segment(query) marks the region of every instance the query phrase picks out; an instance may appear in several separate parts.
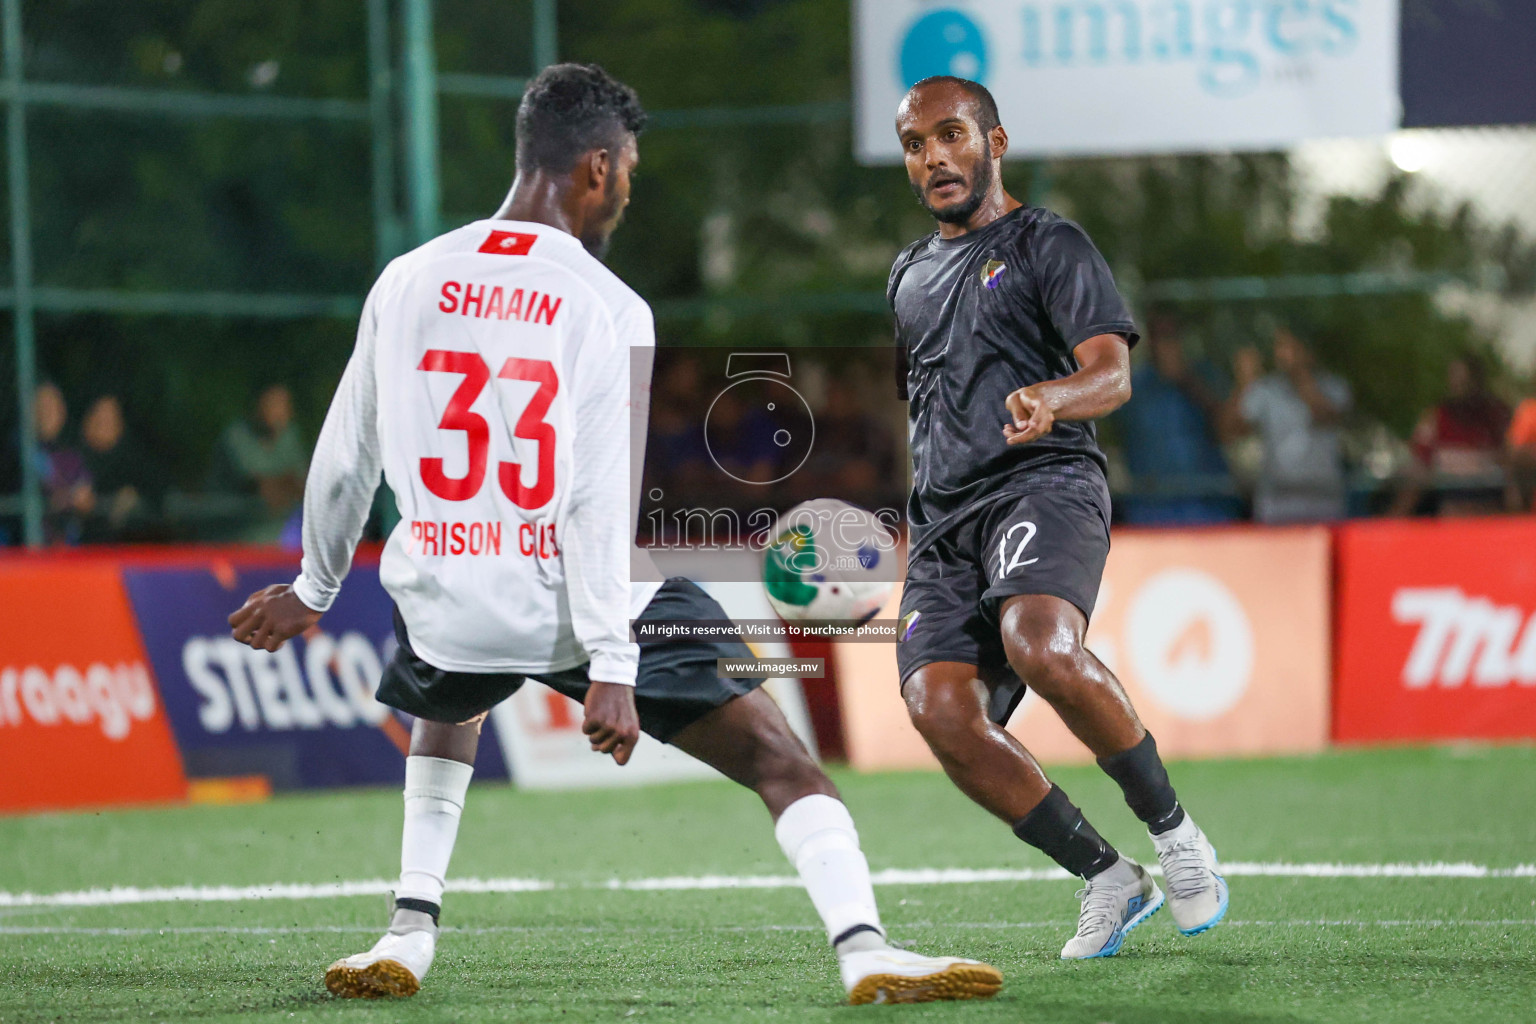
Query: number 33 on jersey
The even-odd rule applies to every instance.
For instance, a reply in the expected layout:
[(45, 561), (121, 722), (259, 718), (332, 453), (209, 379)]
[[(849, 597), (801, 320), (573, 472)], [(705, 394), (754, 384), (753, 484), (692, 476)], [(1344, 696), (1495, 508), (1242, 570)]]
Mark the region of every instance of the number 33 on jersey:
[[(637, 423), (642, 440), (648, 380), (631, 382), (631, 350), (655, 345), (650, 308), (570, 235), (544, 225), (484, 220), (449, 233), (392, 262), (368, 296), (355, 351), (316, 450), (316, 463), (359, 447), (375, 453), (403, 520), (387, 543), (380, 571), (419, 655), (438, 668), (461, 671), (548, 671), (575, 666), (591, 654), (595, 672), (605, 653), (628, 660), (629, 574), (631, 437)], [(307, 558), (301, 583), (330, 584), (321, 558)], [(305, 553), (325, 547), (324, 524), (306, 523)], [(355, 430), (349, 445), (334, 443)]]

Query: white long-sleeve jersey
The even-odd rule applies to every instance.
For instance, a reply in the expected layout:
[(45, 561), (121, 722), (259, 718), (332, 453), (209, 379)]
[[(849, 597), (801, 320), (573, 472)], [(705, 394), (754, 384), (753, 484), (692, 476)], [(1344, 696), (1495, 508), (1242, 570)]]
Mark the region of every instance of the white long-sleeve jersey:
[[(588, 662), (594, 680), (634, 684), (639, 650), (629, 639), (629, 620), (654, 596), (656, 584), (630, 586), (632, 474), (631, 437), (645, 438), (654, 325), (648, 305), (569, 234), (543, 224), (481, 220), (440, 237), (389, 263), (365, 302), (355, 348), (317, 442), (305, 491), (302, 570), (293, 591), (310, 609), (327, 610), (347, 573), (382, 471), (403, 517), (384, 547), (380, 579), (397, 604), (418, 657), (445, 671), (549, 673)], [(632, 349), (641, 349), (643, 370), (632, 383)]]

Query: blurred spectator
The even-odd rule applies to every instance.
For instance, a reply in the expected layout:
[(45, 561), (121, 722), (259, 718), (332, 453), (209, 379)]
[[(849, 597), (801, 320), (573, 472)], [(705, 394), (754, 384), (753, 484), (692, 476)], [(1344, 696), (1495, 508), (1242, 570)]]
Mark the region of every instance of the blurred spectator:
[(1536, 395), (1525, 399), (1518, 405), (1513, 415), (1507, 434), (1507, 452), (1511, 473), (1512, 505), (1536, 512)]
[(1239, 516), (1241, 505), (1232, 492), (1232, 479), (1215, 430), (1223, 407), (1212, 380), (1188, 366), (1177, 323), (1168, 317), (1154, 317), (1142, 346), (1144, 354), (1132, 376), (1132, 400), (1117, 414), (1127, 468), (1134, 478), (1133, 493), (1116, 501), (1126, 522), (1138, 524), (1193, 524), (1229, 521)]
[(753, 387), (750, 381), (749, 386), (735, 385), (724, 388), (708, 407), (708, 416), (705, 429), (709, 447), (708, 452), (716, 466), (723, 472), (711, 475), (711, 484), (718, 486), (727, 505), (746, 507), (763, 502), (763, 486), (778, 479), (790, 467), (782, 465), (785, 456), (773, 438), (780, 425), (778, 418), (769, 415), (762, 406), (766, 404), (761, 398), (762, 386)]
[(49, 543), (79, 543), (85, 518), (92, 511), (95, 499), (88, 470), (80, 451), (63, 443), (62, 437), (68, 418), (67, 404), (61, 390), (53, 383), (43, 383), (34, 391), (33, 406), (36, 446), (31, 454), (41, 485), (45, 506), (44, 534)]
[(828, 379), (821, 410), (815, 415), (815, 442), (803, 472), (790, 480), (796, 498), (835, 497), (867, 508), (902, 507), (905, 494), (905, 472), (898, 460), (898, 450), (890, 425), (870, 412), (866, 398), (873, 389), (869, 382), (850, 375), (850, 369), (845, 367)]
[(218, 440), (209, 484), (212, 490), (255, 496), (260, 499), (259, 511), (239, 534), (242, 540), (259, 543), (275, 543), (280, 539), (287, 521), (298, 514), (307, 468), (306, 448), (293, 419), (292, 397), (287, 387), (279, 384), (269, 386), (258, 395), (251, 417), (230, 423)]
[(1339, 428), (1352, 403), (1351, 389), (1342, 378), (1317, 368), (1312, 350), (1287, 329), (1281, 328), (1274, 335), (1275, 372), (1265, 375), (1260, 352), (1251, 348), (1238, 352), (1233, 366), (1237, 385), (1224, 413), (1225, 426), (1232, 434), (1257, 433), (1263, 454), (1254, 499), (1254, 519), (1270, 523), (1334, 520), (1345, 516), (1347, 491)]
[(695, 495), (712, 470), (704, 440), (703, 416), (708, 404), (703, 398), (701, 386), (701, 369), (697, 358), (658, 351), (658, 363), (651, 404), (647, 444), (646, 489), (661, 489), (663, 503), (686, 502), (690, 495)]
[(1422, 416), (1412, 436), (1414, 463), (1391, 509), (1391, 515), (1410, 515), (1418, 509), (1427, 490), (1432, 494), (1430, 505), (1434, 514), (1451, 516), (1494, 513), (1504, 509), (1506, 492), (1502, 461), (1505, 438), (1511, 422), (1510, 408), (1488, 390), (1484, 363), (1470, 355), (1453, 360), (1447, 368), (1447, 398)]
[(86, 524), (85, 539), (92, 542), (123, 540), (143, 526), (152, 513), (151, 494), (153, 475), (148, 454), (127, 436), (120, 400), (114, 395), (106, 395), (97, 399), (88, 410), (81, 427), (84, 461), (92, 482), (95, 498), (93, 513)]

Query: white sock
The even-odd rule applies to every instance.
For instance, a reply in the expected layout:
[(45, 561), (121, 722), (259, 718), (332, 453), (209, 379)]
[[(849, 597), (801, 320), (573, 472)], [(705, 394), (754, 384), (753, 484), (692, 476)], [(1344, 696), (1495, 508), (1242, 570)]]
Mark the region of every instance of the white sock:
[(830, 796), (815, 794), (799, 799), (783, 812), (774, 831), (783, 851), (798, 872), (832, 943), (860, 925), (877, 929), (883, 944), (883, 935), (866, 859), (861, 850), (854, 822), (843, 803)]
[(406, 764), (401, 864), (402, 868), (396, 898), (411, 898), (441, 905), (447, 868), (451, 857), (473, 767), (460, 761), (424, 756), (408, 756)]

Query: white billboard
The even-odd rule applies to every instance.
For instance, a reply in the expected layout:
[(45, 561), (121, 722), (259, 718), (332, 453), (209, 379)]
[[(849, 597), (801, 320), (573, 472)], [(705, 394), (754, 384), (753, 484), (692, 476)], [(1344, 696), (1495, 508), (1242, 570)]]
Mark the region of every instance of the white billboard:
[(994, 93), (1011, 139), (1011, 157), (1272, 149), (1314, 138), (1381, 134), (1398, 128), (1401, 116), (1398, 84), (1399, 0), (854, 0), (855, 146), (862, 163), (891, 163), (902, 157), (893, 126), (897, 104), (911, 84), (927, 76), (949, 74), (981, 81)]

